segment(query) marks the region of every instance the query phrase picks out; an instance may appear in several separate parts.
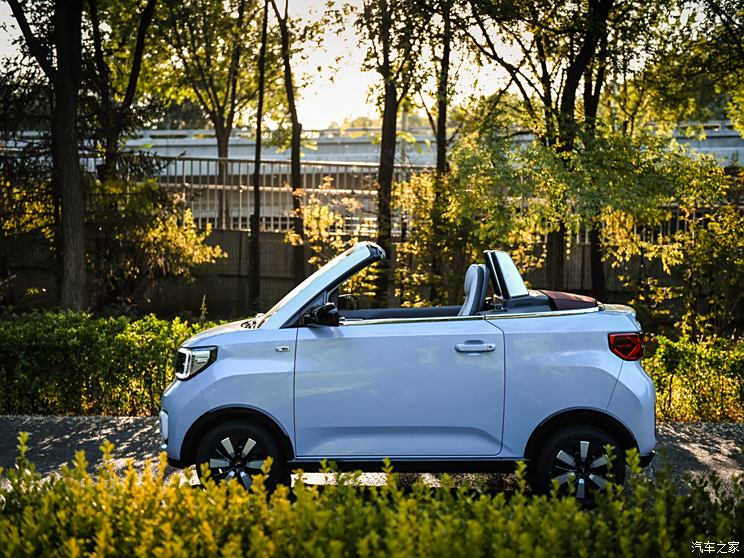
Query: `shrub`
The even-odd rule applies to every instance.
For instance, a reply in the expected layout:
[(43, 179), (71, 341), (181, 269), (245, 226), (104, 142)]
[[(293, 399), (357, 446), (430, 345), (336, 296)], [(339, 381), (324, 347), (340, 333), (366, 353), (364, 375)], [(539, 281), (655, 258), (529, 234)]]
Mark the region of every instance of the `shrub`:
[(91, 207), (86, 220), (89, 242), (88, 253), (96, 308), (116, 307), (122, 305), (130, 305), (150, 299), (163, 279), (173, 277), (191, 280), (193, 271), (199, 266), (213, 263), (227, 255), (220, 247), (207, 245), (207, 239), (212, 232), (209, 223), (203, 231), (198, 230), (190, 209), (186, 208), (185, 198), (165, 191), (152, 179), (141, 182), (108, 180), (92, 184)]
[[(696, 483), (684, 494), (677, 491), (672, 481), (662, 475), (653, 482), (637, 474), (626, 491), (612, 485), (593, 510), (582, 508), (575, 500), (530, 496), (524, 492), (524, 468), (518, 470), (519, 488), (513, 496), (484, 494), (463, 489), (430, 489), (419, 483), (405, 491), (398, 487), (392, 474), (381, 487), (358, 487), (341, 476), (339, 485), (320, 488), (297, 483), (291, 491), (282, 486), (268, 498), (259, 475), (248, 493), (232, 481), (218, 486), (207, 480), (203, 491), (175, 483), (163, 484), (164, 456), (154, 474), (149, 467), (140, 478), (131, 466), (122, 477), (116, 473), (110, 460), (111, 444), (103, 445), (105, 464), (93, 478), (86, 471), (86, 461), (81, 451), (72, 466), (44, 483), (25, 458), (24, 437), (16, 467), (7, 472), (9, 487), (0, 516), (0, 553), (6, 556), (88, 555), (105, 556), (333, 556), (389, 557), (438, 556), (475, 558), (481, 556), (690, 556), (694, 542), (737, 542), (744, 522), (744, 478), (735, 479), (733, 492), (722, 492), (717, 484)], [(637, 454), (629, 459), (636, 474), (639, 470)]]
[(0, 317), (0, 382), (0, 414), (147, 414), (157, 411), (160, 395), (174, 375), (172, 367), (173, 357), (180, 343), (208, 325), (190, 324), (177, 318), (171, 321), (159, 319), (151, 315), (132, 321), (128, 318), (94, 318), (84, 313), (46, 313), (18, 315), (7, 314)]
[(659, 335), (657, 348), (653, 355), (644, 360), (644, 366), (654, 380), (657, 392), (657, 415), (662, 420), (703, 421), (744, 421), (744, 339), (733, 340), (717, 337), (711, 337), (696, 341), (686, 338), (674, 341)]

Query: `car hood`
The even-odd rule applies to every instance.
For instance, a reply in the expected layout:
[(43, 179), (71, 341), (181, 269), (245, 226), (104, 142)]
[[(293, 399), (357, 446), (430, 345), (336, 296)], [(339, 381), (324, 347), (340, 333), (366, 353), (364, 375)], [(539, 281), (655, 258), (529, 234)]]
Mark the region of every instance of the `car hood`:
[(245, 331), (247, 328), (241, 325), (247, 322), (245, 319), (219, 325), (202, 331), (185, 341), (182, 345), (184, 347), (189, 347), (198, 346), (208, 339), (218, 334), (229, 333), (240, 330)]

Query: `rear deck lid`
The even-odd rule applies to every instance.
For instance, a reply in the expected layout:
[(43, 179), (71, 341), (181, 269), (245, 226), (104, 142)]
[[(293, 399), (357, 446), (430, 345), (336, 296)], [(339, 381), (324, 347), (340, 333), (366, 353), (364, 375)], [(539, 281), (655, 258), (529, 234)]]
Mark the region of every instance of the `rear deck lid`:
[(555, 310), (568, 310), (590, 308), (598, 306), (598, 300), (588, 296), (570, 293), (546, 290), (539, 290), (549, 298), (551, 307)]

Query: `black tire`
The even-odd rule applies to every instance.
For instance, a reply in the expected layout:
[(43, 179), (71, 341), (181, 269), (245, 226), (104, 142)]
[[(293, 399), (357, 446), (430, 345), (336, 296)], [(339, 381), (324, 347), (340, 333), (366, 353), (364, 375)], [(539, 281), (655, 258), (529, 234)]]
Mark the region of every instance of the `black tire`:
[[(617, 484), (623, 484), (625, 476), (625, 460), (624, 451), (614, 438), (602, 429), (591, 426), (574, 425), (560, 429), (548, 438), (538, 451), (532, 467), (531, 480), (533, 488), (536, 492), (546, 494), (551, 491), (554, 478), (559, 481), (559, 495), (568, 495), (569, 479), (573, 474), (574, 495), (577, 499), (588, 504), (592, 503), (597, 492), (601, 490), (609, 480)], [(604, 447), (609, 444), (615, 448), (611, 468)]]
[(280, 483), (287, 483), (289, 478), (286, 461), (280, 446), (272, 434), (262, 426), (239, 420), (231, 420), (217, 425), (206, 433), (198, 445), (196, 452), (196, 468), (200, 481), (203, 482), (201, 467), (202, 462), (208, 464), (211, 478), (217, 482), (228, 480), (233, 477), (247, 489), (252, 485), (252, 476), (260, 473), (264, 460), (270, 455), (272, 459), (272, 465), (265, 483), (266, 488), (271, 491)]

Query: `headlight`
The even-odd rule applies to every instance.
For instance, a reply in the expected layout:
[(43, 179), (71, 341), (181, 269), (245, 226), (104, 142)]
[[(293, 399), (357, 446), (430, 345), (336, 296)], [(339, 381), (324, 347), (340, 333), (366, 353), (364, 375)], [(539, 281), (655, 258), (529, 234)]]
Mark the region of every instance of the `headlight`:
[(187, 348), (182, 347), (178, 351), (176, 359), (176, 377), (180, 380), (187, 380), (203, 370), (216, 360), (217, 354), (217, 347), (209, 347)]

